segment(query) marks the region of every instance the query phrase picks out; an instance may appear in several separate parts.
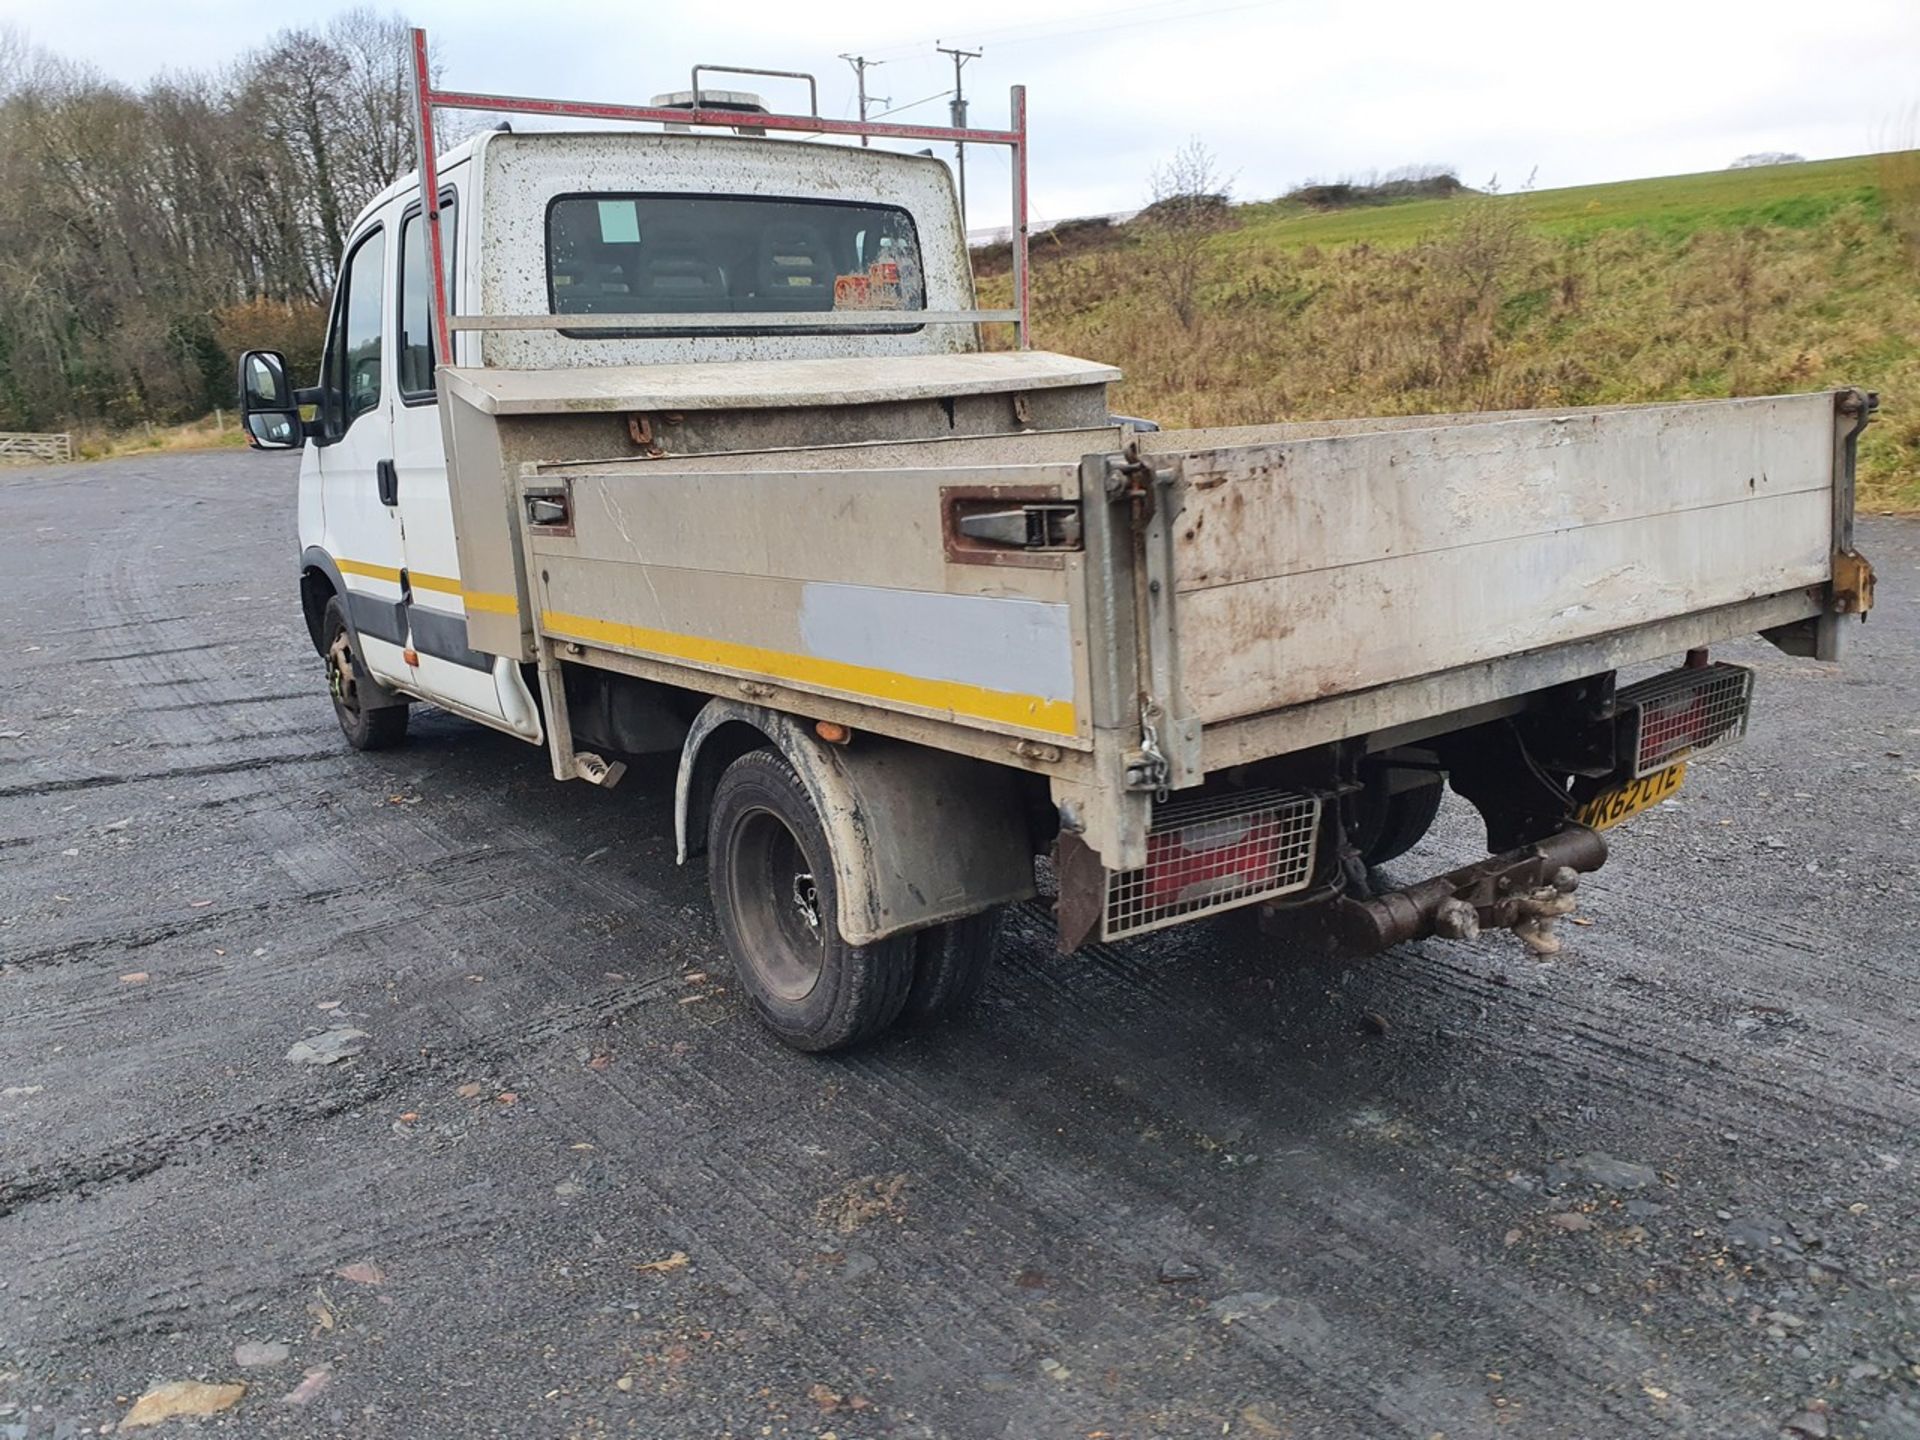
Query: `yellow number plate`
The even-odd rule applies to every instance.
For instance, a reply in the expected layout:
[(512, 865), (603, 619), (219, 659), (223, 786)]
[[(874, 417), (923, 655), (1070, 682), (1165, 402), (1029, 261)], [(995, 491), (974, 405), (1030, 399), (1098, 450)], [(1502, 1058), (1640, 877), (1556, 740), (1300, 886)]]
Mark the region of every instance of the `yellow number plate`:
[(1676, 764), (1649, 776), (1628, 782), (1596, 796), (1578, 809), (1573, 818), (1597, 831), (1607, 829), (1675, 794), (1682, 786), (1686, 768), (1685, 764)]

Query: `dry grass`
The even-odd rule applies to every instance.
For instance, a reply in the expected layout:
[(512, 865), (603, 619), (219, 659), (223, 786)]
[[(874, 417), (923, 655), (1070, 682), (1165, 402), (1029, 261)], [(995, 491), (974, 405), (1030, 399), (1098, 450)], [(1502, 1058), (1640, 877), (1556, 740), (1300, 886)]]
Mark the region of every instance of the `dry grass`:
[(1056, 258), (1035, 250), (1035, 343), (1119, 364), (1127, 372), (1115, 408), (1177, 425), (1228, 425), (1310, 418), (1639, 402), (1800, 391), (1853, 383), (1882, 393), (1882, 415), (1861, 444), (1861, 506), (1868, 509), (1920, 509), (1920, 154), (1866, 162), (1832, 162), (1534, 195), (1472, 197), (1365, 212), (1348, 221), (1363, 238), (1334, 244), (1343, 216), (1263, 217), (1212, 240), (1193, 325), (1181, 327), (1139, 252), (1151, 239)]
[(244, 447), (246, 442), (234, 414), (228, 413), (219, 422), (212, 416), (173, 426), (144, 426), (115, 431), (100, 426), (84, 427), (73, 431), (75, 460), (98, 460), (141, 454)]

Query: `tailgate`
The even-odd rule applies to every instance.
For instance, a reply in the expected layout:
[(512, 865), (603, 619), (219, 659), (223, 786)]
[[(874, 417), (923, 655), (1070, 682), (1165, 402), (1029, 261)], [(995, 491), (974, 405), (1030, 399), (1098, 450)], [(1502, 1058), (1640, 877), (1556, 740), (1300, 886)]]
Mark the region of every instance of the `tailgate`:
[(1186, 713), (1203, 725), (1235, 719), (1828, 582), (1837, 543), (1836, 516), (1851, 517), (1851, 480), (1843, 448), (1836, 448), (1836, 395), (1822, 394), (1492, 419), (1459, 420), (1178, 453), (1169, 513), (1174, 636)]

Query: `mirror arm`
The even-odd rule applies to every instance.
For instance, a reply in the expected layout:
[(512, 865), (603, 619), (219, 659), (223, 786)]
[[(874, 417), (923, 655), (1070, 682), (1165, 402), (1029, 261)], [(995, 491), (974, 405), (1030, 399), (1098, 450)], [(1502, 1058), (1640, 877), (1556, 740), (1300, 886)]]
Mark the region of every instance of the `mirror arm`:
[(297, 416), (298, 407), (312, 406), (314, 411), (313, 419), (302, 419), (298, 421), (303, 438), (324, 443), (325, 437), (326, 391), (323, 385), (297, 388), (292, 393)]

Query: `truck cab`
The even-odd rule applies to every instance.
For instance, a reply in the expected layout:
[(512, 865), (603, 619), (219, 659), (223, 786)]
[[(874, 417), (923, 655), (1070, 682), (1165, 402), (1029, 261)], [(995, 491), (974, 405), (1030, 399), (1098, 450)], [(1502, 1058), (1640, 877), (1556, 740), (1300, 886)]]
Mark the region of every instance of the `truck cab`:
[[(468, 332), (453, 336), (454, 358), (467, 365), (513, 370), (969, 353), (981, 344), (973, 327), (917, 325), (916, 312), (970, 310), (975, 298), (948, 167), (927, 157), (734, 136), (716, 153), (714, 136), (497, 131), (479, 135), (441, 157), (439, 217), (450, 308), (512, 314), (732, 314), (738, 326), (723, 332), (587, 330)], [(491, 601), (465, 584), (438, 399), (428, 229), (416, 175), (377, 195), (353, 224), (340, 269), (318, 383), (309, 391), (299, 506), (303, 609), (316, 643), (326, 649), (326, 604), (338, 599), (367, 677), (335, 676), (335, 693), (383, 711), (388, 731), (404, 724), (405, 708), (389, 698), (413, 695), (536, 742), (543, 738), (538, 708), (516, 657), (478, 651), (467, 642), (470, 613)], [(809, 329), (794, 318), (866, 310), (873, 322), (855, 329)]]

